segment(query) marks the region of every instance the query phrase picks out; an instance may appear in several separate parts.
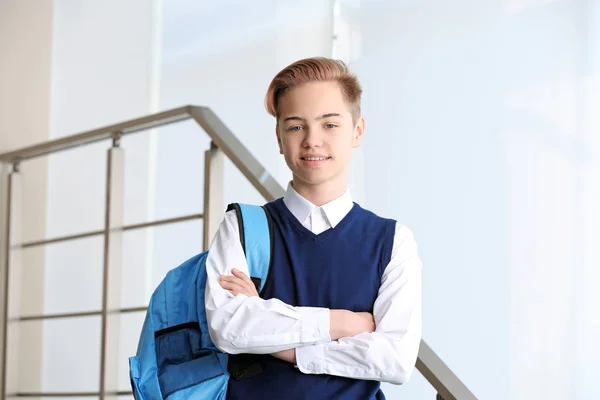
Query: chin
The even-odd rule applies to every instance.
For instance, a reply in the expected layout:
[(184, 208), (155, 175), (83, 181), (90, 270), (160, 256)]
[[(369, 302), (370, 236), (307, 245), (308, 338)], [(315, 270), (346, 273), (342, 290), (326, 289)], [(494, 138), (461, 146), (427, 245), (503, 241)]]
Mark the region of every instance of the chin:
[(294, 178), (305, 184), (310, 185), (321, 185), (330, 182), (336, 181), (339, 177), (339, 173), (330, 169), (328, 170), (316, 170), (308, 171), (303, 168), (298, 168), (292, 171)]
[(296, 179), (297, 179), (304, 183), (308, 185), (316, 186), (317, 185), (321, 185), (334, 180), (334, 177), (316, 176), (296, 175)]

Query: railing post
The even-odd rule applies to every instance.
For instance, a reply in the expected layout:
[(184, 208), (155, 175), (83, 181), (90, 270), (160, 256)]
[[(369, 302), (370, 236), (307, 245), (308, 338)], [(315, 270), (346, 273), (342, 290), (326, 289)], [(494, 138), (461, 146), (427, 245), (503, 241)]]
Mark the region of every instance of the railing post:
[(212, 141), (210, 149), (205, 152), (205, 170), (204, 193), (204, 210), (203, 217), (204, 221), (203, 242), (203, 249), (207, 251), (218, 229), (222, 218), (223, 207), (224, 165), (224, 154)]
[(18, 164), (11, 165), (6, 163), (0, 163), (0, 300), (0, 398), (5, 398), (10, 393), (16, 393), (18, 389), (19, 331), (20, 326), (17, 319), (20, 309), (21, 270), (20, 266), (21, 258), (21, 249), (15, 246), (21, 241), (21, 219), (22, 213), (21, 209), (22, 183), (21, 175), (18, 170)]
[(434, 388), (437, 392), (436, 399), (449, 400), (477, 400), (477, 398), (460, 380), (431, 348), (422, 340), (420, 346), (419, 353), (416, 364), (417, 368), (425, 378)]
[(104, 245), (104, 260), (101, 329), (101, 339), (100, 400), (111, 399), (117, 399), (118, 383), (118, 364), (120, 325), (120, 316), (117, 310), (120, 308), (122, 236), (124, 197), (124, 150), (119, 147), (120, 136), (115, 136), (113, 140), (113, 147), (108, 150), (107, 163)]

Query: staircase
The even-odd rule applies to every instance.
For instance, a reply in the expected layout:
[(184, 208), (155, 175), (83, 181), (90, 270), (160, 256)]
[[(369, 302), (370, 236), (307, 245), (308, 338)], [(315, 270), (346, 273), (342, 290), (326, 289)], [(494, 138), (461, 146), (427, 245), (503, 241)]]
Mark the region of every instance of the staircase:
[[(119, 364), (128, 362), (118, 357), (120, 325), (120, 314), (146, 311), (144, 307), (120, 308), (122, 232), (193, 220), (202, 219), (204, 223), (203, 248), (207, 249), (221, 222), (223, 209), (224, 161), (226, 156), (267, 201), (282, 197), (285, 191), (209, 108), (189, 105), (35, 145), (0, 155), (0, 245), (0, 398), (21, 397), (29, 398), (52, 397), (94, 397), (102, 400), (119, 396), (131, 395), (131, 391), (120, 391), (118, 385)], [(205, 151), (205, 166), (204, 209), (202, 213), (129, 225), (123, 225), (124, 183), (124, 150), (120, 146), (121, 137), (188, 120), (194, 120), (211, 139), (210, 148)], [(106, 194), (104, 229), (24, 243), (20, 235), (22, 212), (22, 174), (18, 170), (21, 162), (102, 141), (112, 141), (112, 146), (107, 153)], [(99, 383), (99, 391), (79, 392), (26, 393), (18, 391), (19, 349), (18, 343), (20, 323), (26, 321), (41, 321), (53, 319), (80, 318), (98, 315), (101, 319), (101, 349)], [(73, 313), (22, 316), (19, 309), (21, 280), (21, 252), (25, 249), (101, 235), (104, 239), (103, 256), (102, 309)], [(416, 367), (437, 392), (436, 400), (468, 400), (477, 399), (426, 343), (422, 340)]]

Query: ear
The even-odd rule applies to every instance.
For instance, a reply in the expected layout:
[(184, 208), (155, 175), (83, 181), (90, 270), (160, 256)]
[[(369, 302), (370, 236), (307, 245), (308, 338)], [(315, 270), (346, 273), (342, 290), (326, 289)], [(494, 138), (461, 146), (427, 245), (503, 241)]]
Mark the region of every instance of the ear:
[(358, 120), (356, 124), (354, 129), (353, 146), (355, 148), (359, 147), (361, 143), (364, 136), (365, 124), (364, 118), (361, 116)]
[(283, 151), (281, 137), (278, 124), (276, 122), (275, 130), (278, 146), (280, 154), (283, 154)]

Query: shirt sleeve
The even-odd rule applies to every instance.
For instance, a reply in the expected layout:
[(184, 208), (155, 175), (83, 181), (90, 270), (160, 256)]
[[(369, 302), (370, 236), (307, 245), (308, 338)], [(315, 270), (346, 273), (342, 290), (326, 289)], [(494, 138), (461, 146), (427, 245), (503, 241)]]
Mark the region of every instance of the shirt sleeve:
[(325, 343), (296, 348), (296, 365), (304, 374), (327, 374), (357, 379), (374, 380), (396, 384), (402, 384), (408, 381), (415, 367), (422, 333), (421, 298), (421, 275), (422, 263), (418, 255), (418, 249), (412, 232), (405, 226), (397, 224), (395, 233), (391, 259), (382, 276), (382, 281), (374, 307), (373, 313), (376, 324), (376, 331)]
[(260, 354), (268, 354), (301, 346), (330, 342), (330, 317), (328, 308), (296, 307), (288, 305), (277, 299), (266, 300), (255, 296), (249, 297), (242, 294), (235, 296), (220, 286), (220, 275), (232, 275), (231, 270), (235, 267), (249, 276), (248, 265), (240, 242), (239, 227), (236, 213), (232, 210), (226, 214), (210, 247), (206, 262), (207, 279), (205, 295), (205, 305), (210, 336), (217, 348), (229, 354), (249, 353)]

